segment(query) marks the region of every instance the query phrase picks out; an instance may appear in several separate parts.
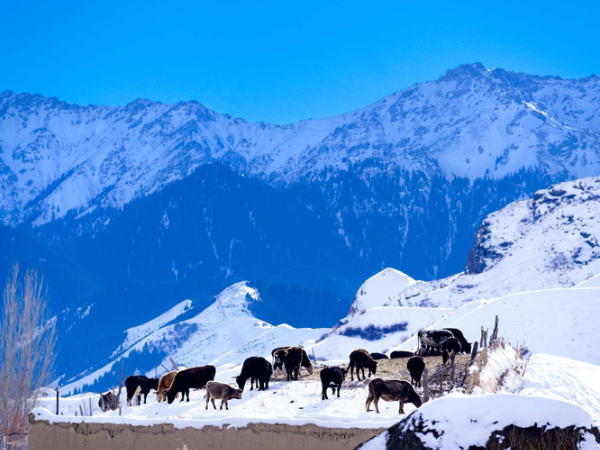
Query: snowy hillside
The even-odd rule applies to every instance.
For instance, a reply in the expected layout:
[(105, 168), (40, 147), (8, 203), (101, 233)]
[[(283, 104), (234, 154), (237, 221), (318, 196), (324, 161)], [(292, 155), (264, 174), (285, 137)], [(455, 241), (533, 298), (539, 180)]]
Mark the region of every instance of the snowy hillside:
[[(500, 320), (499, 333), (514, 345), (524, 345), (531, 353), (549, 353), (589, 363), (600, 365), (600, 354), (595, 337), (597, 333), (597, 319), (600, 306), (600, 288), (573, 288), (569, 289), (552, 289), (518, 293), (494, 299), (475, 301), (458, 308), (451, 314), (432, 324), (428, 328), (459, 328), (470, 342), (479, 341), (482, 326), (492, 329), (497, 314)], [(417, 346), (417, 337), (413, 336), (395, 349), (414, 350)]]
[(5, 223), (13, 223), (27, 216), (39, 224), (61, 217), (74, 208), (92, 209), (99, 205), (123, 206), (136, 196), (153, 192), (171, 181), (187, 176), (199, 165), (218, 160), (243, 173), (251, 174), (272, 182), (287, 182), (314, 175), (325, 169), (344, 170), (352, 163), (373, 159), (383, 161), (386, 166), (476, 179), (488, 176), (499, 178), (526, 168), (539, 168), (550, 173), (566, 173), (569, 179), (600, 174), (600, 82), (596, 76), (575, 80), (534, 76), (497, 69), (487, 70), (480, 64), (458, 66), (436, 81), (416, 85), (354, 112), (327, 119), (308, 120), (285, 126), (249, 122), (211, 111), (195, 101), (168, 105), (142, 99), (120, 107), (70, 105), (56, 99), (7, 91), (0, 95), (0, 216)]
[(457, 307), (469, 301), (499, 297), (507, 294), (534, 290), (575, 286), (600, 273), (600, 220), (600, 178), (587, 178), (571, 182), (565, 182), (537, 192), (532, 200), (512, 203), (501, 210), (490, 215), (484, 220), (477, 234), (468, 260), (466, 272), (452, 277), (427, 283), (419, 282), (403, 287), (402, 282), (397, 283), (393, 293), (385, 295), (401, 298), (406, 306), (426, 306)]
[(285, 324), (274, 326), (254, 317), (249, 310), (250, 302), (260, 302), (259, 293), (244, 281), (231, 286), (218, 295), (213, 304), (194, 317), (166, 324), (169, 318), (175, 319), (184, 310), (190, 309), (190, 301), (183, 302), (157, 319), (129, 330), (125, 342), (115, 352), (116, 356), (110, 362), (99, 368), (83, 374), (68, 381), (61, 391), (68, 392), (88, 389), (104, 377), (106, 377), (101, 383), (104, 387), (113, 385), (116, 378), (117, 384), (121, 361), (131, 359), (136, 362), (136, 369), (153, 377), (156, 369), (161, 373), (165, 372), (162, 366), (171, 367), (171, 358), (180, 366), (189, 367), (210, 364), (217, 366), (218, 379), (232, 377), (223, 373), (241, 364), (247, 357), (254, 356), (270, 357), (273, 348), (289, 345), (307, 345), (329, 331), (328, 329), (297, 329)]

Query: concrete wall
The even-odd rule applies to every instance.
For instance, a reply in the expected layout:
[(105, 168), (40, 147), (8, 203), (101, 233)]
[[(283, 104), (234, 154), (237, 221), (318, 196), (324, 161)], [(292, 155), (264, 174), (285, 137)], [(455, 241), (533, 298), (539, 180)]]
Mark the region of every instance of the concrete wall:
[(220, 429), (211, 425), (200, 429), (193, 428), (177, 429), (169, 424), (150, 426), (139, 426), (86, 423), (62, 423), (50, 424), (46, 421), (35, 420), (35, 416), (30, 415), (29, 432), (29, 450), (196, 450), (301, 450), (314, 449), (333, 450), (352, 449), (384, 430), (362, 429), (321, 428), (314, 425), (297, 426), (293, 425), (250, 424), (246, 427), (237, 429)]

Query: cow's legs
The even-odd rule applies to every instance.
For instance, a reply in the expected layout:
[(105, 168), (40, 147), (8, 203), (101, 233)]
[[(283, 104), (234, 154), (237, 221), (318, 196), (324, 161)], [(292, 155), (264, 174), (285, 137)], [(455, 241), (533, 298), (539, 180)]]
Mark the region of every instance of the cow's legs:
[(215, 399), (213, 398), (215, 397), (211, 398), (211, 400), (214, 410), (218, 409), (216, 407)]
[(144, 404), (147, 404), (147, 399), (148, 393), (145, 393), (144, 396)]
[(399, 413), (401, 414), (405, 414), (403, 407), (404, 403), (402, 399), (399, 402)]
[(380, 413), (378, 406), (379, 400), (380, 399), (378, 395), (376, 394), (374, 398), (374, 403), (376, 411), (376, 413)]
[(364, 380), (366, 379), (365, 374), (364, 365), (361, 369), (362, 373), (363, 380)]
[(374, 399), (373, 393), (369, 392), (366, 402), (366, 411), (369, 412), (370, 412), (370, 406)]
[(206, 408), (204, 409), (208, 410), (209, 403), (210, 399), (210, 394), (207, 390), (206, 397)]
[(354, 381), (354, 374), (353, 376), (354, 368), (354, 364), (352, 361), (349, 366), (350, 373), (351, 377), (351, 381)]
[(340, 392), (341, 384), (342, 383), (338, 384), (337, 389), (337, 397), (340, 397)]

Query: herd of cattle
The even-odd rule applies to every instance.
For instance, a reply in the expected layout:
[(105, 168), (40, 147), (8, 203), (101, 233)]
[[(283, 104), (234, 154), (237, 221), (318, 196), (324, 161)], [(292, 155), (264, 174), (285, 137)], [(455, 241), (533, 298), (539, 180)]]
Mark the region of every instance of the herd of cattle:
[[(181, 401), (190, 400), (189, 395), (190, 389), (206, 389), (206, 410), (210, 401), (216, 410), (215, 400), (221, 400), (220, 410), (224, 406), (228, 411), (228, 401), (232, 399), (241, 399), (246, 383), (250, 379), (250, 391), (255, 387), (260, 391), (267, 390), (274, 370), (284, 370), (288, 381), (298, 380), (301, 367), (312, 375), (314, 367), (305, 350), (297, 346), (275, 348), (272, 352), (272, 362), (262, 357), (249, 357), (244, 362), (240, 374), (236, 378), (237, 388), (225, 383), (215, 381), (216, 367), (209, 365), (169, 372), (158, 378), (151, 378), (137, 375), (128, 377), (125, 382), (128, 406), (132, 406), (135, 397), (139, 405), (143, 394), (145, 404), (149, 393), (154, 390), (158, 403), (166, 401), (171, 405), (181, 394)], [(444, 329), (440, 330), (421, 330), (418, 334), (418, 347), (416, 352), (395, 351), (390, 354), (391, 359), (408, 358), (407, 367), (411, 377), (411, 384), (405, 381), (376, 378), (369, 382), (366, 410), (370, 411), (370, 406), (373, 402), (376, 410), (379, 414), (378, 403), (380, 399), (390, 402), (399, 401), (399, 412), (404, 414), (403, 405), (408, 402), (418, 407), (423, 403), (413, 387), (420, 387), (425, 365), (422, 357), (437, 351), (442, 354), (443, 364), (454, 364), (454, 358), (459, 352), (470, 353), (472, 348), (459, 329)], [(320, 377), (322, 387), (321, 400), (328, 400), (327, 389), (332, 388), (332, 395), (340, 396), (340, 389), (349, 371), (352, 381), (356, 372), (357, 380), (365, 380), (365, 368), (369, 377), (377, 373), (378, 360), (389, 358), (381, 353), (370, 353), (363, 349), (356, 349), (350, 355), (348, 369), (340, 367), (326, 367), (321, 370)], [(118, 408), (118, 398), (110, 391), (100, 395), (99, 406), (102, 411), (114, 410)]]

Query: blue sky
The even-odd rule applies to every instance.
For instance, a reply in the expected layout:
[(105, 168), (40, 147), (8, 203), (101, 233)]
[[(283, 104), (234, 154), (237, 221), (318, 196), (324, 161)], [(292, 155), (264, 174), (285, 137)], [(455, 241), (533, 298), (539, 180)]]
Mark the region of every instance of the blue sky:
[(490, 2), (320, 1), (168, 1), (35, 1), (0, 1), (0, 91), (34, 92), (75, 103), (121, 105), (140, 97), (166, 102), (194, 99), (213, 109), (250, 120), (286, 123), (306, 118), (331, 116), (359, 108), (415, 83), (435, 79), (461, 63), (480, 62), (489, 68), (498, 67), (530, 73), (574, 78), (600, 73), (599, 2), (517, 1)]

